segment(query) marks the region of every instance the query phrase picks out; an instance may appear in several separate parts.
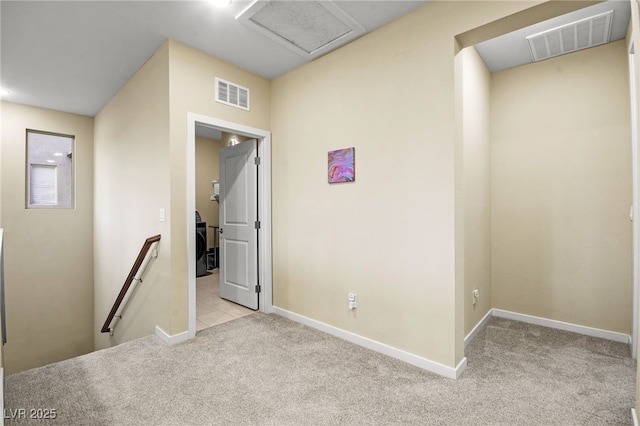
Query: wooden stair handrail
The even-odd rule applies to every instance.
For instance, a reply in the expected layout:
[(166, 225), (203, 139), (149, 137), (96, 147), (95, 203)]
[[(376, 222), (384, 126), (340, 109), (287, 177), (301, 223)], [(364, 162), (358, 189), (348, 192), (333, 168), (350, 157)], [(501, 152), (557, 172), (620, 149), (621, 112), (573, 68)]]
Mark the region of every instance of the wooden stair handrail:
[(122, 288), (101, 330), (102, 333), (107, 333), (112, 331), (110, 325), (114, 317), (130, 287), (133, 281), (135, 276), (143, 262), (152, 244), (160, 240), (162, 235), (155, 235), (157, 236), (150, 237), (146, 239), (132, 268), (127, 278), (124, 283)]

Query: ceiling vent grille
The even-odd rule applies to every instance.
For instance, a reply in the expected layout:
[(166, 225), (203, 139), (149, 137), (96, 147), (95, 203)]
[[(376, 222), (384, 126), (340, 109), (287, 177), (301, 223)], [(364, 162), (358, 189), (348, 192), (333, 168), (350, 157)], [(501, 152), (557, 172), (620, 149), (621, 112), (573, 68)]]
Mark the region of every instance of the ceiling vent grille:
[(610, 42), (611, 25), (613, 10), (603, 13), (527, 37), (527, 39), (532, 55), (534, 61), (538, 61), (592, 47)]
[(216, 101), (228, 105), (240, 108), (246, 110), (250, 110), (250, 90), (246, 88), (219, 78), (216, 78)]
[(317, 57), (342, 45), (356, 38), (364, 33), (365, 29), (348, 14), (338, 7), (333, 1), (327, 0), (282, 1), (278, 0), (256, 0), (235, 18), (237, 20), (304, 57), (310, 59)]

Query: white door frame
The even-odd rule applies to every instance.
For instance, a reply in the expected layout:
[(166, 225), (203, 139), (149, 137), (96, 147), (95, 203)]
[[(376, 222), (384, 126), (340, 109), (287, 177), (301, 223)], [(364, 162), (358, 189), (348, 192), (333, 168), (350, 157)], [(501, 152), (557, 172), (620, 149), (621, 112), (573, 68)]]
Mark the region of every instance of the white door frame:
[(632, 230), (633, 228), (633, 272), (632, 276), (633, 286), (633, 310), (631, 347), (632, 357), (637, 360), (638, 344), (638, 315), (640, 291), (640, 263), (638, 257), (640, 253), (640, 228), (639, 217), (640, 209), (638, 197), (638, 122), (637, 118), (638, 110), (638, 102), (636, 90), (637, 84), (635, 77), (635, 58), (634, 43), (632, 42), (628, 53), (629, 59), (629, 79), (631, 106), (632, 166), (632, 196), (633, 202), (631, 219), (633, 222)]
[(187, 262), (188, 284), (188, 338), (196, 337), (196, 313), (195, 228), (194, 213), (196, 209), (195, 204), (195, 134), (196, 124), (217, 129), (226, 132), (258, 139), (258, 154), (261, 160), (258, 172), (259, 179), (258, 194), (258, 208), (261, 225), (259, 231), (258, 276), (261, 288), (259, 295), (259, 311), (266, 313), (273, 313), (272, 296), (272, 267), (271, 238), (272, 234), (271, 207), (271, 132), (190, 112), (187, 115), (187, 172), (186, 176), (187, 196)]

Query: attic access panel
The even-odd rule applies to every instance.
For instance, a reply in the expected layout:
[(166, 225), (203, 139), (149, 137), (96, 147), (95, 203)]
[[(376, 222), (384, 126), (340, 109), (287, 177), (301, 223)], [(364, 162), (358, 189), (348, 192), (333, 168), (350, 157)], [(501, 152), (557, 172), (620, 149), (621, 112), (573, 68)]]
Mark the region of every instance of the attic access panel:
[(330, 51), (356, 38), (365, 32), (364, 28), (349, 15), (329, 0), (316, 1), (312, 0), (296, 0), (292, 1), (272, 0), (257, 0), (246, 9), (238, 15), (236, 19), (309, 60)]

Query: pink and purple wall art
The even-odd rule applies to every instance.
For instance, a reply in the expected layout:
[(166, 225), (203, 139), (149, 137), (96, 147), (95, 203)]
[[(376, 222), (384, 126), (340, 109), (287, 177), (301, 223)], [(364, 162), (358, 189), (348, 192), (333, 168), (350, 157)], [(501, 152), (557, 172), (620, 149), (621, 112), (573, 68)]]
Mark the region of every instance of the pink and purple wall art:
[(355, 148), (349, 148), (336, 150), (328, 152), (328, 183), (351, 182), (355, 181)]

